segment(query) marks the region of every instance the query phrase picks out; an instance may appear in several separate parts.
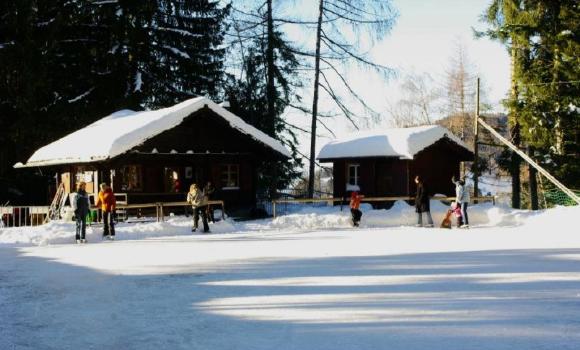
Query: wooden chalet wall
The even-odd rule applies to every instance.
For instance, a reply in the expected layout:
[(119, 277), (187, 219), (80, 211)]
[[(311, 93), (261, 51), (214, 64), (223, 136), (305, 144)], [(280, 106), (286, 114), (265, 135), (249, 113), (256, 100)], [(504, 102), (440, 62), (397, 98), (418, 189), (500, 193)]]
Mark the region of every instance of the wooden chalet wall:
[(348, 164), (359, 164), (359, 186), (362, 194), (373, 197), (392, 196), (414, 196), (416, 187), (414, 180), (415, 175), (421, 175), (428, 186), (430, 194), (437, 194), (454, 195), (454, 186), (450, 180), (452, 176), (459, 177), (460, 162), (472, 160), (473, 156), (470, 152), (451, 142), (446, 139), (442, 139), (417, 154), (413, 160), (408, 160), (391, 157), (375, 157), (336, 159), (332, 160), (333, 164), (334, 187), (333, 191), (335, 197), (343, 197), (346, 193), (346, 187), (348, 179)]
[(408, 161), (394, 158), (372, 157), (374, 158), (360, 158), (340, 159), (333, 162), (334, 191), (334, 196), (343, 197), (346, 193), (346, 185), (348, 174), (348, 164), (359, 164), (359, 186), (363, 195), (371, 197), (384, 196), (400, 196), (408, 194), (407, 182), (407, 167)]
[[(151, 138), (124, 154), (107, 161), (85, 165), (69, 165), (60, 167), (61, 178), (68, 192), (73, 189), (76, 182), (76, 174), (80, 171), (86, 172), (88, 179), (89, 171), (93, 171), (91, 189), (98, 191), (97, 184), (103, 182), (112, 183), (114, 192), (127, 192), (130, 203), (152, 202), (165, 200), (174, 201), (184, 200), (191, 183), (196, 182), (201, 188), (210, 180), (216, 188), (215, 199), (223, 199), (228, 207), (247, 207), (255, 204), (257, 176), (256, 169), (260, 161), (265, 160), (284, 159), (281, 155), (260, 142), (232, 127), (228, 122), (207, 107), (187, 117), (180, 125)], [(141, 182), (137, 188), (133, 189), (123, 183), (122, 169), (128, 166), (135, 166), (141, 175)], [(238, 186), (228, 186), (222, 182), (226, 165), (235, 167), (238, 171)], [(180, 184), (179, 189), (175, 189), (168, 183), (173, 172), (177, 174)]]
[(416, 155), (414, 160), (410, 164), (410, 172), (411, 176), (409, 184), (413, 190), (415, 188), (414, 179), (415, 175), (419, 175), (423, 177), (425, 183), (428, 187), (430, 194), (444, 194), (448, 196), (455, 196), (455, 186), (451, 181), (452, 176), (459, 178), (461, 159), (471, 160), (471, 158), (466, 159), (464, 151), (458, 149), (459, 146), (444, 142), (439, 141)]

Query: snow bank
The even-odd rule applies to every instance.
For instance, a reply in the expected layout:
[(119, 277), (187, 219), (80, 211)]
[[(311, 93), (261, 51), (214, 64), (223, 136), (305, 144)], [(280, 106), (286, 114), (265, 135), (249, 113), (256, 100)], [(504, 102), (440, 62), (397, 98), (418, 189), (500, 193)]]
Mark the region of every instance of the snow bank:
[[(241, 234), (255, 232), (268, 232), (281, 233), (336, 229), (337, 230), (352, 229), (349, 208), (344, 206), (342, 212), (339, 206), (317, 207), (304, 206), (287, 215), (282, 215), (274, 219), (239, 222), (228, 219), (210, 224), (211, 234)], [(549, 232), (560, 225), (573, 222), (580, 214), (580, 207), (562, 207), (541, 211), (516, 210), (503, 206), (494, 206), (488, 203), (468, 207), (470, 226), (474, 229), (487, 229), (525, 226), (535, 230), (542, 230)], [(46, 225), (34, 227), (12, 228), (0, 229), (0, 244), (23, 245), (40, 245), (69, 243), (74, 241), (75, 225), (71, 222), (54, 221)], [(173, 216), (164, 222), (121, 223), (116, 226), (117, 240), (132, 240), (185, 235), (192, 235), (191, 229), (192, 223), (190, 217)], [(416, 222), (415, 208), (402, 201), (397, 201), (390, 210), (373, 210), (369, 204), (364, 203), (360, 206), (363, 213), (361, 228), (381, 228), (413, 226)], [(441, 201), (431, 201), (432, 214), (436, 227), (440, 224), (448, 208)], [(89, 242), (100, 242), (102, 230), (99, 224), (87, 228), (87, 238)], [(195, 235), (204, 235), (199, 230)]]

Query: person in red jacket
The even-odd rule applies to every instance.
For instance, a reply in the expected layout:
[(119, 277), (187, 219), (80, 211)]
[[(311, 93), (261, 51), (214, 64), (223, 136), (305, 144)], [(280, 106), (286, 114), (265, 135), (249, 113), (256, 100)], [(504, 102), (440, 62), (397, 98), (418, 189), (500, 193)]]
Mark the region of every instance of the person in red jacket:
[(113, 217), (116, 206), (116, 200), (113, 192), (111, 188), (105, 182), (100, 185), (101, 190), (98, 194), (98, 199), (96, 205), (98, 208), (100, 205), (103, 215), (103, 227), (104, 229), (103, 234), (103, 238), (106, 239), (114, 240), (115, 233)]
[(359, 194), (357, 191), (353, 191), (351, 194), (350, 204), (352, 219), (353, 224), (356, 228), (358, 226), (362, 216), (362, 213), (359, 208), (360, 208), (360, 204), (361, 200), (364, 196)]

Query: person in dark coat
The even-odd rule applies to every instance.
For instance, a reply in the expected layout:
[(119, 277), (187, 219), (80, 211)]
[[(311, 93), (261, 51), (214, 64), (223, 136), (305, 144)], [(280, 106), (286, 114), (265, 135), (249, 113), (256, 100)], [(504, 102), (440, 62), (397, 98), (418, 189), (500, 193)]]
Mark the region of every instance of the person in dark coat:
[(90, 208), (90, 202), (89, 197), (86, 191), (86, 182), (80, 182), (78, 186), (77, 192), (72, 195), (71, 205), (74, 211), (75, 218), (76, 224), (76, 243), (86, 243), (86, 218)]
[(418, 174), (415, 178), (415, 182), (417, 186), (416, 193), (415, 204), (418, 220), (416, 227), (423, 227), (423, 213), (425, 213), (427, 218), (427, 223), (426, 227), (433, 227), (433, 222), (432, 217), (430, 211), (430, 202), (429, 193), (427, 188), (421, 177)]
[[(215, 188), (211, 182), (209, 180), (204, 188), (204, 193), (206, 196), (208, 201), (209, 201), (213, 199), (213, 195), (215, 192)], [(208, 221), (210, 221), (215, 224), (214, 212), (213, 207), (208, 202), (207, 209), (207, 213)]]

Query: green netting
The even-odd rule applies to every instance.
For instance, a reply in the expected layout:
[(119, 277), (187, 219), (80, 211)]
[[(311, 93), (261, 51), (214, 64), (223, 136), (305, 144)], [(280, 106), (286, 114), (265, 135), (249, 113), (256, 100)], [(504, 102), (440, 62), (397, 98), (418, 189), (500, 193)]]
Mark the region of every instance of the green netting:
[[(579, 204), (569, 196), (554, 185), (541, 175), (539, 175), (538, 194), (539, 203), (540, 207), (545, 208), (551, 208), (555, 206), (574, 206)], [(572, 189), (572, 190), (576, 195), (580, 196), (580, 190), (576, 190)]]
[[(545, 202), (545, 206), (550, 207), (557, 205), (567, 206), (571, 206), (578, 205), (575, 201), (566, 194), (560, 190), (556, 189), (557, 190), (552, 190), (544, 192)], [(576, 195), (580, 195), (580, 191), (574, 191)]]

